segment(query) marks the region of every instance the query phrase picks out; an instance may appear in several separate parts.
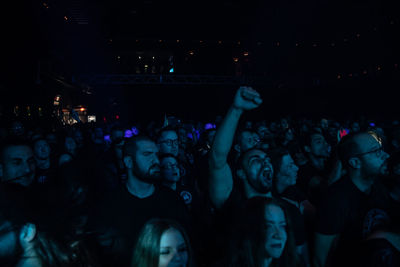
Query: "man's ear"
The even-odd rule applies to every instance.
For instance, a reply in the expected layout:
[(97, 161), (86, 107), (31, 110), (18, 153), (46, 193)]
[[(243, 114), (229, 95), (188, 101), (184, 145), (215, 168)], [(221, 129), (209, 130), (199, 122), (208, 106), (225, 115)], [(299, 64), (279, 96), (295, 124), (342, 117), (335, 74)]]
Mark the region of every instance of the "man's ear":
[(308, 146), (304, 146), (304, 151), (308, 153), (312, 152), (311, 151), (311, 148)]
[(24, 248), (32, 242), (36, 236), (37, 232), (36, 225), (32, 223), (25, 223), (27, 224), (23, 225), (20, 231), (19, 239), (21, 244)]
[(238, 144), (234, 145), (234, 150), (239, 153), (242, 152), (240, 150), (240, 146), (241, 145)]
[(132, 157), (128, 155), (129, 156), (124, 156), (123, 160), (124, 162), (124, 164), (127, 169), (132, 169), (133, 166), (133, 162)]
[(243, 169), (240, 169), (236, 170), (237, 177), (240, 179), (245, 179), (246, 177), (245, 173)]
[(348, 159), (348, 164), (349, 164), (351, 168), (355, 169), (359, 169), (361, 167), (361, 163), (359, 159), (355, 157), (351, 157), (353, 158)]

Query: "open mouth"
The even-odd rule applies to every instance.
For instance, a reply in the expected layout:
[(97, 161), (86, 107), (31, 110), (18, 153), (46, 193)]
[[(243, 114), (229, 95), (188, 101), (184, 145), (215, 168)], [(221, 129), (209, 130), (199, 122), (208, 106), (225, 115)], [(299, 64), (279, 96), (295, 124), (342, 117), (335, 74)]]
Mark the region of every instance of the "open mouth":
[(273, 244), (272, 243), (271, 248), (280, 249), (282, 248), (282, 244), (278, 243), (280, 244)]

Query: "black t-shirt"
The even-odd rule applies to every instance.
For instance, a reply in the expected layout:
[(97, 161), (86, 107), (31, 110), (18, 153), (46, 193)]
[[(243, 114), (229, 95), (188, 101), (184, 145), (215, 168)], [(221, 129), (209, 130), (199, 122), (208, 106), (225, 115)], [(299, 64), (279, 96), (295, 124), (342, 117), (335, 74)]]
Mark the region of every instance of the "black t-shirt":
[[(316, 204), (320, 199), (323, 192), (323, 185), (324, 179), (326, 176), (326, 172), (322, 170), (317, 169), (309, 162), (299, 168), (298, 174), (298, 178), (295, 186), (306, 195), (306, 197), (311, 203)], [(321, 184), (317, 185), (312, 183), (318, 182), (313, 179), (318, 178)]]
[(99, 210), (92, 216), (94, 227), (101, 232), (111, 233), (114, 244), (111, 245), (112, 257), (111, 261), (117, 266), (128, 266), (130, 261), (137, 238), (142, 228), (147, 221), (153, 218), (165, 218), (175, 220), (180, 224), (190, 233), (190, 221), (187, 208), (178, 195), (172, 190), (162, 186), (156, 186), (154, 193), (149, 197), (141, 199), (129, 193), (125, 186), (121, 186), (119, 190), (112, 192), (99, 206)]
[(374, 186), (370, 194), (366, 194), (359, 190), (351, 180), (347, 177), (343, 177), (331, 186), (317, 207), (317, 213), (316, 232), (327, 235), (339, 235), (339, 239), (336, 250), (333, 257), (334, 264), (340, 266), (344, 261), (348, 263), (354, 256), (355, 248), (358, 248), (362, 239), (366, 238), (372, 231), (389, 223), (390, 219), (387, 211), (388, 199), (377, 182)]
[(396, 267), (400, 266), (400, 252), (390, 243), (385, 239), (371, 239), (362, 243), (359, 251), (357, 263), (355, 266), (360, 267)]

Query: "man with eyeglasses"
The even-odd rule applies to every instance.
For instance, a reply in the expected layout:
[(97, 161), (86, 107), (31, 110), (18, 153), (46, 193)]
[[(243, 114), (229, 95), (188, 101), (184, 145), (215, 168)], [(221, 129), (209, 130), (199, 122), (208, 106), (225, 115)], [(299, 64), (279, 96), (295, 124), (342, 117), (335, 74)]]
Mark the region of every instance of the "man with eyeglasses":
[(167, 127), (160, 130), (157, 140), (157, 144), (159, 149), (160, 154), (171, 154), (177, 157), (179, 153), (179, 145), (178, 136), (176, 132), (173, 128)]
[[(338, 154), (347, 174), (331, 186), (318, 205), (313, 261), (315, 266), (356, 266), (358, 259), (357, 251), (363, 240), (370, 238), (377, 230), (387, 226), (390, 221), (389, 205), (390, 201), (378, 178), (388, 173), (387, 162), (389, 156), (383, 149), (380, 139), (373, 133), (362, 132), (348, 135), (340, 141), (338, 148)], [(386, 232), (383, 236), (395, 244), (396, 234)]]

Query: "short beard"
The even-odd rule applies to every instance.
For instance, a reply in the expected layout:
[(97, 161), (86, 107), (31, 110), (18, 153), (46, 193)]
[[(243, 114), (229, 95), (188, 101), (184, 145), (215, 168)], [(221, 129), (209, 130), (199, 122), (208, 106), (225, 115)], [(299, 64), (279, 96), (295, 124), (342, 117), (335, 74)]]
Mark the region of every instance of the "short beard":
[[(139, 170), (139, 169), (135, 162), (134, 164), (134, 168), (132, 169), (133, 175), (139, 179), (141, 181), (146, 183), (153, 184), (157, 182), (160, 182), (161, 178), (161, 177), (160, 173), (155, 174), (151, 175), (150, 172), (150, 170), (147, 172), (146, 173)], [(151, 166), (152, 167), (155, 165)]]

